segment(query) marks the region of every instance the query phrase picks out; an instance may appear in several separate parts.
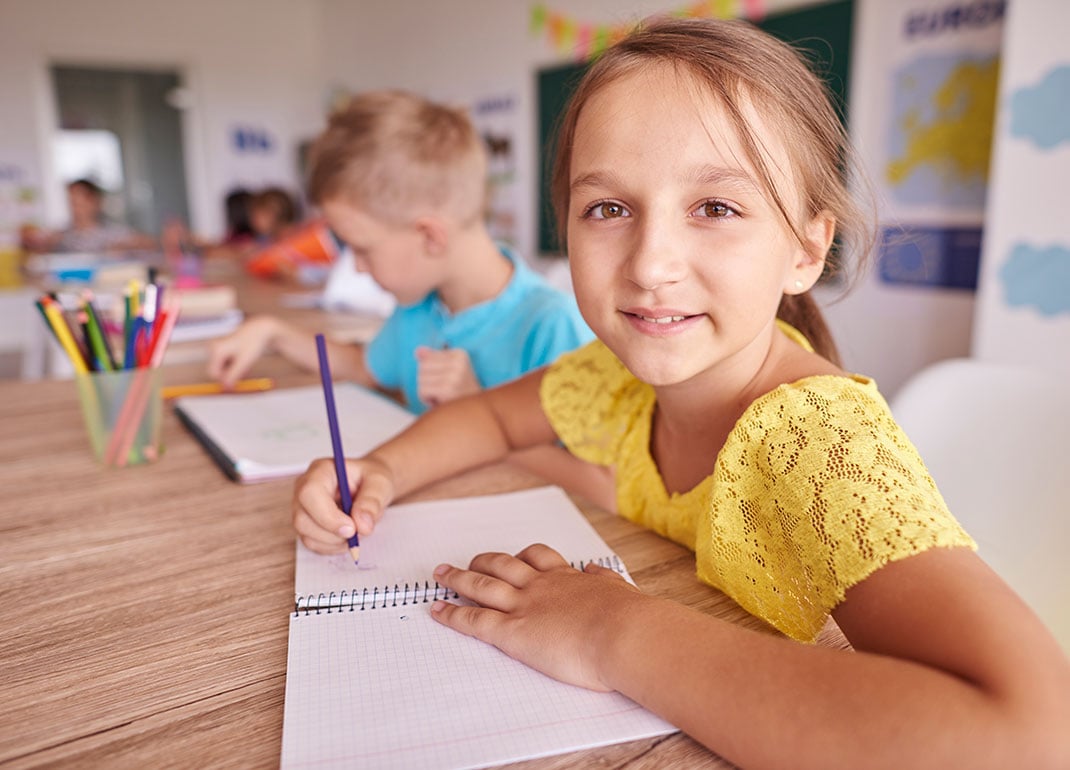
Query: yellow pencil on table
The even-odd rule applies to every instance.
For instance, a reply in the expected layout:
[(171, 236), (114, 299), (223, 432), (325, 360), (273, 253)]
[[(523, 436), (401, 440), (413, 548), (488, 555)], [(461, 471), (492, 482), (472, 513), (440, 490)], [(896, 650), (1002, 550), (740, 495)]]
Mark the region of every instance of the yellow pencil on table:
[(274, 386), (274, 380), (270, 378), (254, 378), (239, 381), (229, 388), (225, 388), (219, 383), (212, 382), (181, 385), (166, 386), (161, 389), (162, 395), (165, 400), (185, 396), (218, 394), (234, 392), (249, 392), (269, 390)]

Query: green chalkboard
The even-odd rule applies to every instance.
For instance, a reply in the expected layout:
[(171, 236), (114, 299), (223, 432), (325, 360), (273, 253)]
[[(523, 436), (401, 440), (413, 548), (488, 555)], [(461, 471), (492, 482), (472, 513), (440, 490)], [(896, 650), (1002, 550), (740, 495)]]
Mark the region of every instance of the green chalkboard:
[[(815, 71), (825, 79), (845, 126), (848, 118), (848, 103), (854, 0), (835, 0), (830, 2), (768, 16), (756, 26), (794, 45), (805, 53)], [(539, 227), (538, 249), (541, 254), (559, 254), (563, 250), (557, 242), (549, 193), (549, 186), (554, 140), (557, 124), (573, 91), (587, 68), (587, 63), (571, 63), (539, 70), (537, 76), (539, 163), (538, 221)]]

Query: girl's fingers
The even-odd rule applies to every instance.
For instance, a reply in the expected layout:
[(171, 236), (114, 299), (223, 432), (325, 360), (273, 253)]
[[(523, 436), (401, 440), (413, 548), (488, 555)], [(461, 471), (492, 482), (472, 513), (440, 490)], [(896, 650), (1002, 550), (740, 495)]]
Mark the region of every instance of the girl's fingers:
[(432, 603), (431, 614), (435, 620), (464, 635), (477, 638), (496, 646), (500, 644), (500, 634), (505, 616), (496, 610), (480, 607), (457, 605), (439, 600)]
[(347, 471), (352, 483), (356, 483), (357, 487), (354, 492), (352, 513), (358, 532), (369, 535), (382, 516), (385, 509), (393, 499), (394, 487), (392, 479), (378, 473), (367, 473), (365, 468), (354, 464), (347, 463)]
[(505, 580), (480, 572), (460, 569), (447, 564), (438, 566), (434, 571), (435, 578), (440, 584), (485, 607), (509, 612), (515, 604), (516, 588)]
[(570, 566), (568, 562), (555, 550), (541, 543), (537, 543), (529, 546), (518, 553), (516, 558), (524, 562), (537, 570), (543, 571)]
[(519, 558), (504, 553), (494, 552), (487, 552), (476, 555), (472, 560), (469, 566), (469, 570), (502, 580), (514, 587), (521, 587), (527, 584), (535, 573), (535, 569), (529, 564)]
[(337, 502), (338, 488), (333, 463), (330, 459), (315, 460), (296, 485), (293, 509), (293, 519), (295, 527), (302, 516), (307, 516), (321, 529), (343, 539), (349, 537), (354, 531), (353, 520), (339, 509)]
[(319, 543), (319, 547), (312, 548), (318, 552), (336, 552), (345, 546), (347, 538), (338, 533), (325, 530), (314, 520), (304, 512), (298, 512), (294, 517), (292, 522), (295, 532), (308, 544), (310, 540)]
[(301, 535), (300, 539), (303, 544), (313, 552), (326, 555), (330, 555), (346, 551), (346, 541), (338, 539), (328, 541), (309, 535)]

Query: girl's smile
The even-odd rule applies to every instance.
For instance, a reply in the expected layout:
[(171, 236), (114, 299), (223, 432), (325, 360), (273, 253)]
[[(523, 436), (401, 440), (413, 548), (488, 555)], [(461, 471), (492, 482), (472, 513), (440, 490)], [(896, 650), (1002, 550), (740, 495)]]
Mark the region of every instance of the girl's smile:
[(703, 316), (675, 310), (661, 309), (625, 308), (620, 311), (638, 332), (652, 336), (666, 336), (683, 332), (701, 322)]

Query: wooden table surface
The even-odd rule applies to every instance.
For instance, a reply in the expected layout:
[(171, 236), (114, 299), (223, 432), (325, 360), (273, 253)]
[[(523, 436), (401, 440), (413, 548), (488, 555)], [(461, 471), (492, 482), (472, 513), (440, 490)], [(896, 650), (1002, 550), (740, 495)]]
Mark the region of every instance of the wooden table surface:
[[(6, 767), (75, 766), (144, 767), (272, 767), (280, 760), (289, 617), (293, 601), (294, 551), (289, 516), (291, 478), (244, 486), (229, 481), (167, 408), (163, 425), (165, 454), (156, 464), (107, 470), (93, 460), (72, 381), (21, 382), (0, 382), (0, 764)], [(695, 579), (693, 553), (578, 499), (576, 503), (624, 562), (641, 589), (753, 627), (761, 626), (726, 597)], [(525, 768), (607, 767), (624, 768), (729, 766), (682, 734), (520, 763)], [(409, 500), (487, 494), (540, 485), (540, 480), (505, 466), (493, 466), (426, 488)], [(250, 376), (276, 376), (281, 384), (309, 384), (316, 380), (275, 359), (264, 359)], [(203, 380), (202, 364), (164, 367), (166, 385)], [(844, 640), (830, 623), (820, 643), (842, 646)]]

